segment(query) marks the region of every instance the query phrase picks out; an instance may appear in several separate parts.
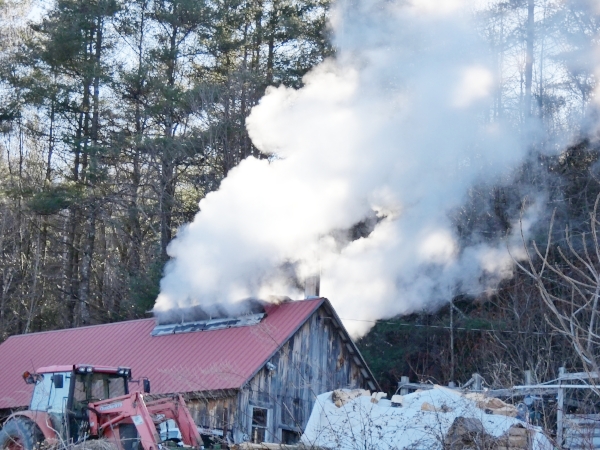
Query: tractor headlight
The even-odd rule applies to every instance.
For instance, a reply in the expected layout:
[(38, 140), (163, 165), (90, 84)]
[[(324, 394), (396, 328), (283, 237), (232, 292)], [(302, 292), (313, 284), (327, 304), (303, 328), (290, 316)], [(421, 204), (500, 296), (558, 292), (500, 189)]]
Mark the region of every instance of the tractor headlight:
[(117, 374), (128, 378), (131, 377), (131, 369), (129, 368), (123, 367), (119, 367), (117, 371)]
[(87, 367), (86, 370), (87, 373), (92, 373), (93, 369), (92, 367)]

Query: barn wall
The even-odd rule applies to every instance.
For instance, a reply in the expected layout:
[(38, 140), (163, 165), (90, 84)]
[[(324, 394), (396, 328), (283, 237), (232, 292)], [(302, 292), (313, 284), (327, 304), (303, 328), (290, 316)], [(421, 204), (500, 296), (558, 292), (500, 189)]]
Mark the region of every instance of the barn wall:
[(236, 421), (236, 415), (238, 400), (237, 391), (218, 391), (214, 393), (210, 392), (200, 392), (191, 397), (186, 399), (186, 403), (197, 426), (203, 428), (209, 435), (215, 433), (218, 437), (222, 437), (225, 433), (231, 437), (232, 428)]
[(208, 398), (204, 399), (193, 399), (186, 402), (191, 414), (196, 424), (201, 427), (209, 429), (222, 429), (227, 428), (231, 429), (231, 425), (234, 421), (234, 416), (237, 405), (237, 397), (225, 397), (227, 398), (212, 399)]
[[(274, 370), (269, 370), (265, 365), (239, 393), (237, 425), (235, 432), (235, 441), (246, 440), (250, 437), (253, 406), (269, 409), (268, 431), (265, 442), (281, 442), (283, 430), (303, 430), (309, 418), (316, 396), (324, 392), (340, 388), (374, 388), (368, 385), (368, 376), (349, 342), (346, 334), (340, 331), (327, 309), (322, 305), (295, 334), (274, 356), (269, 362), (274, 365)], [(259, 327), (255, 327), (265, 340), (269, 339), (270, 330)]]

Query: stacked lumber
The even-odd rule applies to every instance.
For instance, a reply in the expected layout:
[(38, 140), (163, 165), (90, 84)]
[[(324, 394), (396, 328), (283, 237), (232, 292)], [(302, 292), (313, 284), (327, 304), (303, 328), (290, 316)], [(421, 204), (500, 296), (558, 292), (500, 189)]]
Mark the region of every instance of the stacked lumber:
[(532, 441), (532, 435), (533, 431), (520, 426), (512, 426), (505, 435), (498, 439), (498, 443), (497, 450), (525, 450), (529, 449)]
[(489, 414), (502, 415), (510, 417), (517, 417), (518, 413), (517, 408), (513, 405), (508, 404), (497, 398), (488, 396), (484, 393), (469, 393), (465, 395), (465, 397), (475, 402), (477, 407)]
[(358, 397), (363, 396), (372, 396), (369, 390), (358, 389), (352, 390), (343, 389), (333, 390), (331, 397), (332, 402), (339, 408)]
[(444, 440), (444, 448), (451, 450), (480, 449), (492, 449), (494, 442), (494, 438), (485, 432), (484, 426), (480, 420), (476, 418), (457, 417), (448, 431)]
[(505, 434), (499, 437), (495, 437), (490, 435), (485, 432), (481, 421), (475, 418), (471, 418), (457, 417), (448, 432), (444, 441), (445, 447), (450, 450), (480, 449), (493, 450), (527, 450), (531, 447), (533, 430), (529, 430), (520, 425), (515, 425), (509, 428)]

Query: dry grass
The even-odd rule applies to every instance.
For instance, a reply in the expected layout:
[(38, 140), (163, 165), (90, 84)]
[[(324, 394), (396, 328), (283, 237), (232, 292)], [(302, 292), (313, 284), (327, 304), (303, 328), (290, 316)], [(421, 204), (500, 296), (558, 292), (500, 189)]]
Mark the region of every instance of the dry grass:
[(67, 450), (118, 450), (118, 447), (113, 443), (105, 439), (96, 439), (92, 440), (88, 440), (78, 444), (72, 445)]
[(76, 444), (67, 444), (63, 442), (50, 446), (43, 446), (43, 450), (118, 450), (118, 447), (113, 443), (105, 439), (92, 439)]

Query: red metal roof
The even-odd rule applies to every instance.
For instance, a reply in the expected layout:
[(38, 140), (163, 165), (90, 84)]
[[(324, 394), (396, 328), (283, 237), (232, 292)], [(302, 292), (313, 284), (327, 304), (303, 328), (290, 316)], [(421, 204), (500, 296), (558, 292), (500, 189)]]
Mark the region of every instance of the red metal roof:
[(309, 317), (323, 303), (324, 299), (312, 299), (265, 306), (267, 316), (258, 325), (152, 337), (151, 332), (156, 324), (154, 318), (54, 331), (12, 336), (0, 345), (0, 409), (24, 406), (29, 404), (32, 386), (25, 383), (20, 375), (27, 370), (34, 370), (42, 366), (84, 364), (131, 367), (134, 378), (149, 377), (153, 394), (187, 392), (239, 388), (257, 372), (268, 360)]

